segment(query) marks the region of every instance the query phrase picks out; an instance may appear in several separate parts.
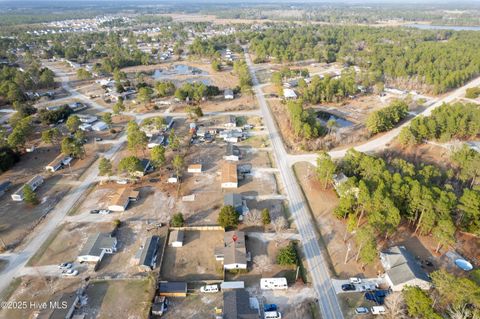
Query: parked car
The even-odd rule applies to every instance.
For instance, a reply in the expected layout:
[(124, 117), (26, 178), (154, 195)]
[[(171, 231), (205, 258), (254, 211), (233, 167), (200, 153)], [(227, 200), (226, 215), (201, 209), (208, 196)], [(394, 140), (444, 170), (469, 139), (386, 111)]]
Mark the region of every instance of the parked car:
[(107, 209), (101, 209), (99, 212), (99, 214), (104, 215), (110, 214), (111, 211)]
[(77, 271), (79, 270), (70, 269), (66, 269), (68, 270), (63, 271), (62, 275), (67, 276), (77, 276), (79, 272)]
[(93, 209), (95, 210), (91, 210), (90, 213), (91, 214), (98, 214), (99, 212), (99, 210), (97, 209)]
[(355, 313), (358, 314), (368, 314), (369, 312), (368, 308), (364, 307), (358, 307), (355, 309)]
[(97, 142), (99, 142), (103, 140), (101, 137), (95, 137), (94, 141), (95, 140)]
[(128, 184), (128, 180), (124, 179), (120, 179), (122, 180), (117, 180), (116, 183), (119, 184), (124, 185)]
[(384, 314), (386, 311), (384, 307), (382, 306), (373, 306), (375, 307), (371, 307), (371, 313), (375, 315), (382, 314)]
[(218, 285), (205, 285), (200, 288), (200, 291), (203, 293), (215, 293), (219, 291)]
[(58, 265), (58, 268), (61, 269), (68, 269), (72, 268), (72, 264), (68, 262), (64, 262), (66, 263), (62, 263)]
[(385, 298), (389, 293), (387, 290), (377, 290), (375, 291), (367, 292), (365, 295), (365, 299), (368, 300), (373, 301), (380, 305), (383, 305)]
[(345, 291), (355, 291), (356, 289), (355, 285), (351, 284), (343, 284), (341, 287), (342, 290)]
[(349, 279), (350, 281), (350, 283), (355, 284), (359, 284), (363, 281), (361, 279), (356, 277), (353, 277)]

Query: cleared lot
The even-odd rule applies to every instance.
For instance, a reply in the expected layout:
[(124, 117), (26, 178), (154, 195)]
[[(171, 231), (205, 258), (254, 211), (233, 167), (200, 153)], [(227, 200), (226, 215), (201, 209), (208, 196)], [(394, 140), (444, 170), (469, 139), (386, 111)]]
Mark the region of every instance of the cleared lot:
[(88, 298), (88, 304), (82, 308), (82, 312), (85, 313), (87, 318), (136, 318), (134, 319), (148, 318), (148, 314), (155, 290), (153, 277), (142, 280), (126, 280), (104, 281), (96, 281), (89, 284), (86, 291)]
[(174, 248), (176, 247), (167, 246), (165, 251), (161, 268), (161, 276), (162, 280), (175, 281), (194, 281), (222, 279), (222, 271), (221, 264), (215, 260), (214, 253), (215, 247), (223, 246), (223, 241), (224, 231), (185, 231), (184, 243), (182, 247)]

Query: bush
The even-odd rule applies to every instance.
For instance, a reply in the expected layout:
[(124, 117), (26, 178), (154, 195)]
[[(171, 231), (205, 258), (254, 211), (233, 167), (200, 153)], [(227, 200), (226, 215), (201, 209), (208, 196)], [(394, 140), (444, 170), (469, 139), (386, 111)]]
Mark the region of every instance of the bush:
[(281, 249), (280, 249), (276, 259), (278, 264), (281, 265), (293, 265), (297, 263), (297, 253), (294, 245), (291, 241), (288, 246)]
[(480, 95), (480, 87), (473, 87), (475, 88), (470, 88), (466, 89), (466, 92), (465, 96), (466, 98), (475, 99), (479, 97)]
[(217, 220), (219, 224), (220, 225), (226, 229), (229, 228), (236, 228), (239, 222), (238, 217), (239, 219), (239, 215), (234, 208), (235, 207), (228, 205), (230, 206), (226, 206), (222, 207)]
[(369, 115), (366, 122), (366, 126), (369, 131), (373, 134), (390, 130), (399, 122), (407, 116), (408, 112), (408, 105), (403, 101), (399, 100), (392, 102), (389, 106), (374, 112)]
[(40, 202), (39, 201), (35, 193), (32, 189), (27, 183), (23, 188), (23, 193), (24, 201), (29, 204), (32, 205), (36, 205)]
[(171, 222), (171, 226), (174, 227), (182, 227), (184, 224), (184, 218), (182, 213), (177, 213), (173, 215)]
[(115, 228), (116, 228), (120, 227), (121, 223), (122, 222), (118, 219), (114, 219), (112, 223)]
[(267, 225), (271, 223), (271, 220), (269, 210), (266, 208), (262, 210), (262, 219), (263, 225)]

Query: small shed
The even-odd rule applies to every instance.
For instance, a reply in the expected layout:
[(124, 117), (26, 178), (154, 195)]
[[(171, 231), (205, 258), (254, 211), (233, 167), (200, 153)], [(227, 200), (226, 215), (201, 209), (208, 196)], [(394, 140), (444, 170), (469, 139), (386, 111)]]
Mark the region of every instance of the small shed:
[(168, 178), (167, 182), (172, 184), (173, 183), (178, 183), (180, 178), (175, 174), (173, 174)]
[(186, 297), (187, 295), (187, 283), (185, 282), (168, 282), (164, 281), (166, 282), (160, 282), (159, 285), (159, 294), (160, 296), (171, 297)]
[(201, 173), (202, 171), (202, 164), (193, 164), (189, 165), (187, 170), (189, 174), (190, 173)]
[(169, 241), (169, 245), (173, 247), (181, 247), (183, 246), (184, 236), (184, 231), (182, 230), (172, 230), (174, 231), (170, 232)]
[(226, 89), (224, 92), (224, 96), (225, 100), (232, 100), (234, 99), (234, 95), (233, 90), (229, 89)]
[(225, 281), (220, 284), (220, 287), (222, 291), (228, 290), (239, 289), (244, 289), (244, 285), (245, 286), (243, 281)]

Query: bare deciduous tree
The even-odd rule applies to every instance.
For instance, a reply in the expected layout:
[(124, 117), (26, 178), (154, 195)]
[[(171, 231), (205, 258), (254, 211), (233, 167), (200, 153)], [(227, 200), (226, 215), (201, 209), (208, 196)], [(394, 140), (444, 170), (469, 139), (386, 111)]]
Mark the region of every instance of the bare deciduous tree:
[(262, 224), (262, 218), (261, 213), (260, 211), (255, 209), (251, 211), (245, 215), (244, 224), (248, 226), (261, 226)]
[(385, 304), (386, 312), (383, 316), (383, 318), (388, 319), (402, 319), (407, 318), (405, 312), (405, 305), (402, 294), (400, 293), (393, 293), (388, 295), (385, 299)]
[(254, 268), (263, 274), (263, 272), (271, 270), (272, 264), (272, 263), (268, 256), (266, 255), (257, 255), (259, 256), (255, 256), (253, 260)]
[(449, 318), (452, 319), (480, 319), (480, 314), (479, 312), (475, 312), (475, 310), (472, 311), (471, 309), (467, 308), (467, 304), (462, 306), (455, 306), (449, 307), (448, 312)]
[(288, 228), (288, 223), (285, 217), (281, 216), (279, 217), (277, 217), (273, 222), (274, 228), (276, 233), (280, 233), (284, 231)]

